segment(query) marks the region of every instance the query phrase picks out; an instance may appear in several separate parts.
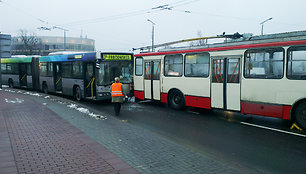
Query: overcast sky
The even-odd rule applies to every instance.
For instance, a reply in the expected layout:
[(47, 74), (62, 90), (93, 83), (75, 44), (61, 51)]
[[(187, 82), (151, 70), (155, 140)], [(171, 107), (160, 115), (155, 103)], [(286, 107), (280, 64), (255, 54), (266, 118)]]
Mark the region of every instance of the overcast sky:
[[(85, 36), (96, 41), (96, 49), (102, 51), (128, 51), (133, 48), (151, 45), (152, 24), (146, 20), (149, 19), (155, 23), (155, 43), (159, 44), (172, 41), (197, 37), (199, 32), (204, 36), (212, 36), (219, 35), (225, 32), (229, 34), (237, 32), (242, 33), (252, 33), (259, 36), (261, 29), (260, 22), (271, 17), (274, 18), (264, 24), (264, 33), (268, 34), (293, 31), (306, 30), (306, 0), (292, 0), (288, 1), (280, 0), (106, 0), (0, 0), (0, 32), (14, 36), (18, 36), (20, 29), (26, 30), (30, 33), (34, 33), (39, 36), (63, 36), (63, 31), (56, 29), (49, 31), (41, 31), (36, 28), (41, 27), (47, 27), (58, 26), (67, 29), (67, 37), (76, 37)], [(165, 5), (164, 8), (158, 7)]]

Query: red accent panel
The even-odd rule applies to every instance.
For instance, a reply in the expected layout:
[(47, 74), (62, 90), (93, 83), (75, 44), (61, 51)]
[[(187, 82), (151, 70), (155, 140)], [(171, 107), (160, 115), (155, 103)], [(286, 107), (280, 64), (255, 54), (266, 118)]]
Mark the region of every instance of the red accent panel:
[(143, 100), (144, 100), (144, 91), (136, 91), (135, 89), (134, 94), (135, 98), (137, 98)]
[(290, 116), (291, 106), (285, 106), (287, 105), (283, 106), (283, 119), (288, 120), (290, 120)]
[(202, 97), (190, 96), (185, 96), (186, 104), (186, 106), (196, 107), (200, 108), (211, 109), (211, 99), (206, 97)]
[(245, 102), (241, 101), (241, 113), (244, 114), (249, 114), (266, 116), (280, 118), (286, 119), (290, 119), (290, 112), (291, 106), (286, 106), (269, 104), (261, 103), (255, 103)]
[(161, 94), (160, 99), (161, 103), (167, 103), (167, 93), (161, 93), (160, 96)]
[(160, 55), (170, 54), (187, 53), (199, 52), (216, 51), (228, 50), (241, 49), (255, 48), (264, 47), (280, 46), (295, 45), (299, 45), (306, 44), (306, 40), (298, 40), (300, 41), (296, 41), (278, 42), (267, 43), (257, 44), (239, 45), (235, 46), (221, 47), (210, 48), (202, 49), (186, 50), (176, 51), (160, 52), (150, 53), (145, 53), (135, 54), (134, 56), (136, 57), (141, 56)]

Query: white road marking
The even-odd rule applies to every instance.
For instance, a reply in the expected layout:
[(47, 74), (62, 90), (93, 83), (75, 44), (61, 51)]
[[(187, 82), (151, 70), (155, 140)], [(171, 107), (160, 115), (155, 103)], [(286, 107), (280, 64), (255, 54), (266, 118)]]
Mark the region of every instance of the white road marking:
[(265, 129), (271, 130), (275, 131), (289, 134), (298, 136), (305, 137), (306, 139), (306, 135), (296, 133), (292, 132), (285, 131), (273, 128), (271, 128), (263, 126), (252, 124), (244, 122), (241, 122), (239, 123), (247, 125), (260, 128)]

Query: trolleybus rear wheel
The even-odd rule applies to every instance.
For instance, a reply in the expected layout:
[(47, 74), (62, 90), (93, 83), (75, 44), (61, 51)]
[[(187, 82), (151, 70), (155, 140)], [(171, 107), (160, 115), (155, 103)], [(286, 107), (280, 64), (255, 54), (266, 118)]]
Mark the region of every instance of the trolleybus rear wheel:
[(80, 101), (81, 99), (81, 90), (79, 86), (78, 85), (75, 89), (75, 93), (74, 96), (77, 101)]
[(171, 108), (176, 109), (182, 109), (185, 105), (185, 99), (183, 95), (180, 91), (176, 90), (172, 92), (171, 91), (169, 98), (170, 101), (169, 102)]
[(298, 105), (296, 110), (294, 114), (295, 118), (296, 123), (297, 122), (299, 126), (305, 130), (306, 128), (306, 101), (304, 101), (302, 102)]

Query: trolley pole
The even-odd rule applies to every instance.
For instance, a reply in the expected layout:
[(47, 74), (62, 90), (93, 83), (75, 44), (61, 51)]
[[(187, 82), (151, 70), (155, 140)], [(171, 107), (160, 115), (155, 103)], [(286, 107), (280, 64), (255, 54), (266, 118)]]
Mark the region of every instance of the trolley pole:
[(272, 18), (269, 18), (264, 21), (259, 24), (262, 25), (261, 31), (261, 35), (263, 35), (263, 27), (264, 23), (270, 20), (272, 20)]
[(155, 23), (149, 19), (146, 20), (152, 23), (152, 52), (154, 52), (154, 27)]

